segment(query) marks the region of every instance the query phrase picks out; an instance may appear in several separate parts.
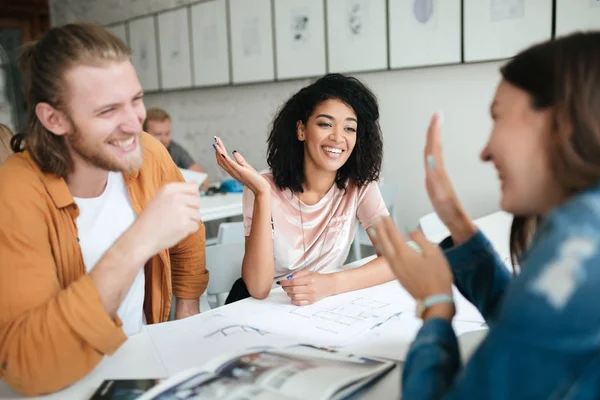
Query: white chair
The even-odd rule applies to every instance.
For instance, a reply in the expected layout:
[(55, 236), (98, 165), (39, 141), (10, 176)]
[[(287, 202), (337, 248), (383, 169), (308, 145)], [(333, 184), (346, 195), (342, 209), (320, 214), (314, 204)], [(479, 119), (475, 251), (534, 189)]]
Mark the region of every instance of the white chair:
[[(206, 265), (210, 275), (206, 292), (208, 296), (208, 300), (212, 308), (223, 306), (228, 294), (234, 282), (241, 277), (241, 268), (245, 250), (245, 243), (228, 243), (226, 244), (219, 244), (206, 247)], [(214, 300), (210, 299), (213, 295), (217, 298)]]
[(243, 222), (224, 222), (220, 224), (218, 229), (217, 244), (241, 243), (245, 243), (245, 239), (244, 232)]
[[(380, 191), (387, 209), (391, 217), (395, 224), (397, 223), (396, 212), (396, 190), (394, 185), (380, 183)], [(362, 259), (361, 245), (369, 246), (373, 246), (365, 230), (359, 225), (357, 228), (354, 240), (352, 246), (354, 261)]]

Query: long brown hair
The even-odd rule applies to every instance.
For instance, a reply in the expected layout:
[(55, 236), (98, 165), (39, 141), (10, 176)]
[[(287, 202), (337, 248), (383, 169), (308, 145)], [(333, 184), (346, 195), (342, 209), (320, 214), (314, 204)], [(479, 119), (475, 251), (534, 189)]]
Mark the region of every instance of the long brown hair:
[(14, 136), (11, 141), (11, 147), (14, 152), (27, 150), (44, 173), (51, 173), (64, 178), (72, 169), (72, 159), (63, 136), (58, 136), (47, 130), (38, 119), (35, 110), (38, 103), (44, 102), (67, 114), (68, 99), (66, 95), (67, 89), (64, 77), (67, 70), (79, 65), (99, 66), (111, 62), (120, 62), (128, 60), (131, 54), (129, 47), (102, 26), (90, 24), (69, 24), (64, 26), (51, 28), (39, 41), (25, 45), (19, 58), (19, 67), (24, 79), (28, 110), (28, 120), (24, 131)]
[[(600, 31), (573, 34), (551, 41), (536, 45), (520, 53), (500, 69), (505, 80), (529, 93), (532, 98), (532, 106), (536, 109), (550, 109), (552, 113), (552, 126), (547, 148), (552, 173), (566, 198), (581, 192), (600, 182)], [(541, 220), (541, 215), (515, 216), (511, 230), (510, 246), (511, 258), (515, 272), (520, 258), (528, 247)]]
[(10, 148), (10, 141), (13, 135), (12, 130), (7, 126), (1, 123), (0, 124), (0, 164), (4, 162), (9, 156), (12, 152)]

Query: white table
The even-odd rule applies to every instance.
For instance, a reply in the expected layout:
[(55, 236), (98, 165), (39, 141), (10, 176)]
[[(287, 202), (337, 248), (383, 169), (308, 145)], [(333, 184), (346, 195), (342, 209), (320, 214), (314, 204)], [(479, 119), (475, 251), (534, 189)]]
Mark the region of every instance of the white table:
[(228, 193), (224, 194), (217, 194), (209, 196), (201, 196), (201, 209), (202, 221), (204, 222), (227, 218), (238, 216), (242, 215), (242, 193)]
[[(35, 399), (54, 400), (88, 400), (105, 379), (142, 379), (150, 377), (159, 377), (168, 375), (157, 355), (147, 332), (130, 337), (112, 356), (106, 356), (94, 370), (88, 375), (73, 385), (59, 392), (47, 396), (37, 397)], [(4, 382), (0, 381), (0, 399), (14, 399), (24, 397), (19, 395), (7, 386)]]
[[(65, 390), (42, 398), (67, 400), (74, 399), (88, 399), (104, 379), (133, 379), (165, 377), (184, 368), (183, 364), (198, 365), (199, 355), (216, 350), (211, 348), (203, 348), (200, 331), (225, 314), (228, 318), (235, 318), (238, 311), (244, 312), (250, 309), (256, 313), (267, 312), (282, 303), (281, 299), (287, 299), (280, 288), (276, 288), (266, 300), (248, 299), (204, 313), (188, 319), (149, 327), (141, 333), (130, 338), (113, 356), (105, 357), (102, 361), (89, 375)], [(398, 360), (402, 360), (419, 328), (418, 322), (410, 315), (415, 306), (398, 284), (400, 302), (393, 306), (408, 316), (404, 319), (398, 319), (386, 329), (381, 328), (365, 333), (341, 349), (359, 354), (391, 357)], [(362, 397), (379, 399), (400, 398), (401, 364), (364, 393)], [(482, 331), (460, 336), (461, 354), (468, 356), (483, 337)], [(18, 398), (19, 396), (0, 381), (0, 398)], [(389, 292), (393, 282), (365, 290), (371, 290), (375, 293)], [(457, 320), (462, 315), (469, 315), (464, 311), (472, 306), (458, 301)], [(281, 328), (285, 332), (298, 335), (299, 327), (290, 326)], [(359, 266), (370, 260), (372, 256), (345, 267), (349, 268)], [(163, 340), (159, 340), (157, 330), (163, 334)], [(237, 316), (243, 324), (242, 313)], [(480, 326), (475, 322), (464, 322), (470, 324)], [(173, 360), (180, 365), (173, 367)]]

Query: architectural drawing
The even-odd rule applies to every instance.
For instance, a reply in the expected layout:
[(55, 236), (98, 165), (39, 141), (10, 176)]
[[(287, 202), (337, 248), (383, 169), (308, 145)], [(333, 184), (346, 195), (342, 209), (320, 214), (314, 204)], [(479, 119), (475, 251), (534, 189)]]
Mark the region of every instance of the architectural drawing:
[(273, 2), (275, 39), (276, 69), (277, 77), (281, 79), (297, 78), (322, 75), (326, 73), (325, 50), (325, 42), (324, 7), (323, 0), (281, 0)]
[(209, 333), (204, 336), (205, 339), (211, 338), (222, 337), (226, 337), (241, 333), (255, 333), (261, 336), (265, 336), (269, 333), (263, 330), (246, 325), (229, 325)]
[(375, 324), (383, 319), (389, 318), (387, 313), (377, 312), (391, 304), (367, 298), (361, 297), (346, 303), (339, 304), (331, 307), (299, 307), (288, 311), (294, 315), (309, 319), (316, 324), (316, 328), (335, 333), (339, 333), (351, 326), (371, 321)]
[(368, 18), (366, 14), (368, 10), (368, 6), (366, 2), (359, 0), (348, 0), (348, 25), (349, 31), (351, 36), (355, 36), (359, 37), (365, 35), (366, 21)]
[(305, 8), (300, 9), (296, 9), (292, 10), (291, 24), (291, 32), (293, 39), (293, 43), (303, 42), (307, 42), (309, 38), (308, 36), (310, 31), (309, 28), (309, 23), (310, 19), (309, 14), (309, 10)]

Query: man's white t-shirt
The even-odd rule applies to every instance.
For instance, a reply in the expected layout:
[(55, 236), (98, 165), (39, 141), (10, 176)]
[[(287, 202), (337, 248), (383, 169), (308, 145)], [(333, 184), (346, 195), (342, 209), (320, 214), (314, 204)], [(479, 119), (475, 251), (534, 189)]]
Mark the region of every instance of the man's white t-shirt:
[[(79, 208), (80, 214), (76, 221), (79, 242), (88, 274), (104, 254), (125, 231), (132, 225), (136, 218), (122, 174), (115, 172), (109, 172), (107, 184), (103, 193), (95, 198), (74, 198)], [(143, 311), (143, 307), (145, 292), (145, 281), (144, 268), (141, 268), (130, 289), (120, 306), (117, 313), (123, 324), (122, 328), (127, 336), (139, 333), (145, 323), (145, 317)]]

